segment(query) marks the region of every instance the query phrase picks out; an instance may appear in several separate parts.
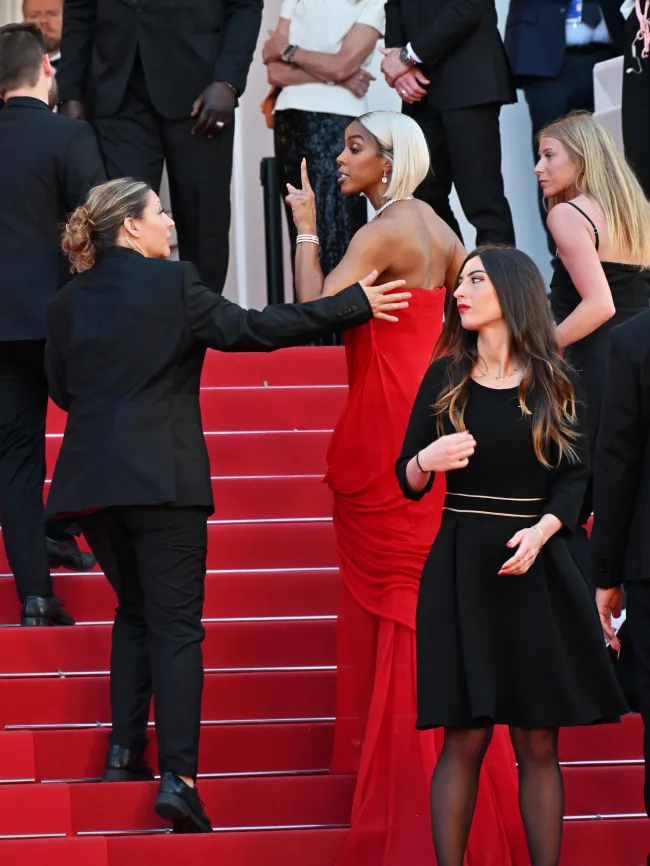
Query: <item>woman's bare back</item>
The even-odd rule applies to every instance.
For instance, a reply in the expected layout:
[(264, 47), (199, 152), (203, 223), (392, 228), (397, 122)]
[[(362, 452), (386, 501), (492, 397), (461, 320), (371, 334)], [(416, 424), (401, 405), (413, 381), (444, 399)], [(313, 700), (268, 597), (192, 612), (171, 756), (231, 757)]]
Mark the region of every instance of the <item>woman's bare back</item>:
[(367, 275), (371, 270), (378, 270), (377, 283), (405, 279), (407, 288), (432, 289), (443, 286), (452, 289), (466, 252), (454, 232), (438, 217), (430, 206), (418, 200), (396, 202), (357, 232), (342, 262), (325, 280), (324, 294), (333, 294)]

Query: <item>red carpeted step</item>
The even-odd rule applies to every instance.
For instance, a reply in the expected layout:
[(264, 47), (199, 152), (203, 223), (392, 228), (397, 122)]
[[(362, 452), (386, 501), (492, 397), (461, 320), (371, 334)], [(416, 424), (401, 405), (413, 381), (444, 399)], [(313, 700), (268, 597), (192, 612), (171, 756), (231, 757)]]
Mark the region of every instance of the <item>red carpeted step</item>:
[(33, 736), (31, 732), (15, 731), (17, 732), (0, 732), (0, 782), (28, 782), (36, 779)]
[(643, 725), (639, 714), (624, 716), (619, 725), (599, 725), (562, 729), (560, 734), (559, 747), (560, 760), (564, 762), (627, 761), (643, 759)]
[[(206, 579), (206, 593), (203, 618), (279, 617), (300, 616), (328, 616), (337, 614), (340, 583), (338, 571), (333, 568), (321, 571), (286, 571), (268, 572), (264, 571), (209, 573)], [(116, 601), (112, 588), (102, 574), (93, 572), (89, 574), (53, 574), (55, 594), (65, 601), (66, 607), (78, 622), (112, 622)], [(12, 576), (0, 577), (0, 623), (15, 623), (19, 621), (20, 606)]]
[[(205, 721), (223, 721), (321, 719), (333, 717), (335, 709), (335, 672), (331, 671), (291, 672), (220, 673), (206, 675), (201, 718)], [(0, 680), (0, 730), (8, 726), (22, 725), (26, 726), (107, 723), (110, 718), (110, 709), (108, 676), (37, 679), (29, 678)]]
[[(211, 472), (213, 476), (323, 475), (326, 470), (325, 453), (331, 437), (331, 432), (303, 432), (262, 433), (206, 433), (206, 442), (210, 460)], [(47, 459), (47, 476), (51, 477), (62, 439), (61, 435), (48, 436), (46, 445)]]
[[(349, 823), (355, 780), (353, 776), (332, 776), (283, 777), (203, 780), (199, 783), (199, 791), (213, 826), (222, 828), (255, 827), (284, 827), (300, 825), (344, 825)], [(81, 783), (69, 786), (73, 829), (75, 833), (102, 831), (156, 829), (167, 825), (153, 813), (153, 805), (158, 787), (157, 782), (147, 783), (115, 783), (111, 784)]]
[(332, 517), (332, 494), (321, 477), (298, 477), (254, 478), (213, 478), (213, 489), (215, 504), (215, 513), (213, 517), (217, 519), (252, 519), (326, 517)]
[[(334, 531), (331, 521), (313, 522), (210, 524), (208, 530), (208, 550), (207, 565), (209, 569), (222, 570), (232, 570), (270, 568), (316, 568), (336, 566), (337, 561)], [(0, 550), (0, 573), (9, 575), (10, 571), (3, 546)]]
[(642, 764), (578, 767), (563, 767), (563, 774), (565, 785), (565, 815), (569, 816), (637, 814), (644, 812), (643, 796), (644, 768)]
[[(87, 838), (68, 837), (59, 839), (39, 839), (15, 841), (0, 841), (0, 863), (4, 866), (109, 866), (107, 839), (103, 837)], [(131, 861), (130, 865), (135, 866), (135, 861)], [(129, 866), (126, 861), (121, 866)]]
[(71, 815), (69, 786), (62, 784), (41, 785), (35, 784), (16, 784), (14, 785), (0, 785), (0, 836), (11, 836), (57, 834), (71, 835)]
[(181, 862), (195, 866), (279, 866), (332, 866), (348, 831), (339, 829), (326, 830), (238, 832), (203, 835), (159, 837), (128, 836), (108, 839), (109, 859), (110, 866), (161, 866), (161, 864)]
[[(199, 771), (201, 775), (319, 771), (329, 768), (333, 741), (333, 723), (290, 723), (286, 724), (263, 724), (202, 726)], [(30, 732), (5, 732), (0, 735), (0, 742), (18, 737), (29, 738), (33, 743), (30, 753), (31, 767), (36, 779), (50, 781), (86, 780), (101, 778), (107, 747), (107, 730), (93, 728), (80, 730), (45, 730)], [(150, 764), (157, 773), (157, 743), (153, 728), (147, 754)], [(4, 768), (0, 766), (0, 773), (5, 776)]]
[(564, 825), (561, 866), (646, 866), (646, 859), (650, 850), (650, 834), (646, 816), (641, 818), (568, 821)]
[[(203, 659), (205, 669), (333, 666), (336, 662), (336, 621), (315, 619), (302, 621), (230, 622), (207, 623), (205, 627), (206, 635), (203, 645)], [(109, 670), (112, 626), (107, 625), (89, 625), (72, 628), (0, 629), (0, 677), (10, 675), (101, 672)]]
[[(335, 386), (301, 387), (202, 388), (200, 398), (204, 429), (208, 430), (231, 431), (249, 431), (256, 430), (271, 431), (300, 429), (305, 430), (332, 429), (340, 416), (347, 398), (348, 386), (334, 385)], [(49, 433), (60, 433), (65, 429), (66, 414), (60, 411), (49, 413), (47, 428)]]
[(270, 386), (291, 385), (316, 385), (347, 384), (347, 372), (344, 349), (340, 347), (296, 347), (269, 353), (224, 353), (208, 350), (203, 370), (202, 386), (258, 386), (266, 383)]

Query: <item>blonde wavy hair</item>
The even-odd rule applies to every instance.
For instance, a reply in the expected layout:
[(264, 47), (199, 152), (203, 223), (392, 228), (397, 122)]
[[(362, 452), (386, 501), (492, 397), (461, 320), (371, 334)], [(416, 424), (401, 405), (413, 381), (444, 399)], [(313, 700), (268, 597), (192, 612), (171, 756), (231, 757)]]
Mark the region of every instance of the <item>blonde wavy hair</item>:
[(62, 236), (62, 249), (71, 262), (71, 272), (80, 273), (93, 267), (98, 254), (105, 249), (116, 245), (120, 228), (127, 218), (141, 218), (145, 209), (150, 188), (147, 183), (129, 178), (120, 178), (95, 187), (89, 192), (85, 203), (79, 207), (70, 215)]
[(391, 163), (391, 174), (383, 198), (387, 200), (405, 198), (413, 193), (430, 171), (430, 154), (426, 139), (419, 125), (411, 118), (399, 112), (380, 110), (361, 115), (357, 120), (374, 138), (380, 154)]
[(538, 142), (543, 137), (552, 138), (562, 143), (576, 167), (576, 176), (571, 188), (572, 195), (566, 193), (548, 200), (549, 211), (556, 205), (580, 194), (584, 195), (599, 205), (605, 217), (608, 231), (614, 245), (628, 261), (642, 268), (650, 267), (650, 205), (632, 169), (618, 151), (614, 142), (607, 130), (590, 114), (585, 112), (574, 112), (548, 125), (538, 135)]

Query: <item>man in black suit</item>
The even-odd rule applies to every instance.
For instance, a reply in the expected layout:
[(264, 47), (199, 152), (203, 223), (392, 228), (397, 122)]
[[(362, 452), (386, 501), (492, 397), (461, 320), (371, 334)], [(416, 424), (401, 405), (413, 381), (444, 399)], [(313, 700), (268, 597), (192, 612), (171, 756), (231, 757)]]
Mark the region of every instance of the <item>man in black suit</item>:
[(594, 466), (594, 524), (591, 537), (593, 574), (597, 587), (597, 602), (606, 640), (615, 651), (621, 649), (610, 619), (621, 614), (622, 584), (627, 590), (626, 627), (633, 649), (634, 689), (645, 727), (645, 808), (650, 817), (650, 536), (648, 529), (650, 518), (650, 312), (645, 312), (612, 330), (609, 365)]
[(48, 394), (43, 360), (46, 332), (45, 310), (47, 302), (70, 275), (60, 251), (60, 226), (69, 211), (83, 201), (89, 187), (103, 179), (103, 167), (91, 127), (53, 114), (47, 104), (54, 101), (55, 87), (53, 73), (40, 30), (34, 24), (15, 24), (0, 28), (0, 93), (7, 101), (0, 114), (0, 298), (0, 505), (3, 540), (23, 607), (23, 625), (74, 624), (54, 597), (48, 562), (81, 571), (94, 567), (94, 558), (79, 551), (73, 536), (50, 525), (47, 540), (43, 524), (43, 492), (45, 473), (45, 426)]
[(497, 18), (494, 0), (386, 0), (386, 49), (382, 67), (387, 80), (403, 99), (403, 111), (417, 121), (425, 133), (431, 153), (432, 173), (416, 192), (418, 197), (428, 202), (460, 237), (459, 225), (448, 203), (452, 185), (456, 188), (464, 213), (477, 232), (476, 244), (499, 243), (514, 245), (515, 239), (511, 213), (503, 188), (499, 118), (501, 105), (515, 101), (508, 63), (497, 27)]
[(84, 87), (90, 78), (95, 127), (109, 178), (128, 176), (144, 179), (158, 192), (165, 160), (168, 171), (172, 209), (177, 227), (180, 258), (194, 262), (204, 280), (214, 291), (221, 292), (227, 275), (229, 246), (230, 200), (235, 107), (244, 90), (261, 23), (262, 0), (197, 0), (189, 5), (182, 0), (65, 0), (61, 65), (58, 74), (62, 112), (70, 117), (84, 117)]
[(177, 831), (208, 832), (212, 829), (194, 789), (197, 770), (203, 676), (201, 645), (204, 635), (202, 616), (207, 543), (207, 517), (214, 510), (208, 454), (202, 428), (199, 400), (200, 377), (207, 346), (224, 351), (265, 351), (296, 344), (363, 323), (397, 297), (383, 294), (396, 283), (364, 292), (359, 284), (314, 302), (247, 311), (219, 296), (202, 283), (193, 264), (160, 260), (169, 251), (164, 233), (174, 225), (161, 211), (159, 199), (142, 185), (125, 178), (92, 192), (83, 219), (98, 262), (68, 284), (48, 305), (47, 371), (54, 401), (70, 413), (47, 507), (50, 515), (78, 513), (85, 533), (118, 597), (111, 661), (112, 731), (105, 775), (106, 780), (127, 781), (152, 777), (142, 758), (153, 691), (162, 783), (156, 805), (158, 814), (172, 821)]
[[(528, 105), (532, 124), (534, 162), (538, 161), (536, 134), (549, 123), (575, 110), (594, 111), (593, 69), (596, 64), (622, 53), (624, 41), (624, 21), (620, 11), (620, 0), (602, 0), (598, 3), (585, 0), (579, 13), (575, 0), (511, 0), (506, 26), (505, 45), (518, 87), (522, 88)], [(542, 191), (539, 186), (539, 201), (543, 222), (546, 222)], [(549, 247), (555, 255), (554, 243), (549, 233)]]

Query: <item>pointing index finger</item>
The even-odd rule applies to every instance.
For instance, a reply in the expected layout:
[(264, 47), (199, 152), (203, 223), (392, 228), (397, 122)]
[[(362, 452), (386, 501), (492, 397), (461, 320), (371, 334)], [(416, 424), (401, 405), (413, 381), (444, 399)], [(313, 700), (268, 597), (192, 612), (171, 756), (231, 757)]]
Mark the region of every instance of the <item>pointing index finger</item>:
[(312, 191), (312, 188), (309, 179), (308, 175), (306, 159), (303, 158), (301, 165), (301, 171), (302, 189), (305, 191)]

